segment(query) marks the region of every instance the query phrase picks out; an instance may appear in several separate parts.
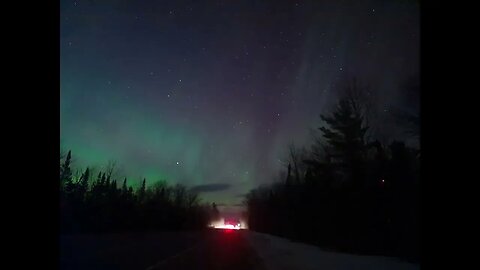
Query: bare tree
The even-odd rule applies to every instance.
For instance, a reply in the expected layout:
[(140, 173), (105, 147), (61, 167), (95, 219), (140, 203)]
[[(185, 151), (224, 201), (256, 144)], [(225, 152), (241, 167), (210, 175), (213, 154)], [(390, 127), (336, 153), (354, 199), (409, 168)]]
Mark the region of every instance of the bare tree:
[(110, 160), (105, 167), (105, 170), (107, 178), (115, 177), (117, 173), (116, 166), (116, 161), (112, 160)]
[(305, 155), (305, 149), (301, 149), (297, 148), (293, 142), (291, 142), (288, 147), (289, 151), (288, 156), (288, 164), (293, 166), (293, 171), (295, 178), (296, 183), (300, 182), (300, 176), (303, 169), (302, 165), (302, 161)]

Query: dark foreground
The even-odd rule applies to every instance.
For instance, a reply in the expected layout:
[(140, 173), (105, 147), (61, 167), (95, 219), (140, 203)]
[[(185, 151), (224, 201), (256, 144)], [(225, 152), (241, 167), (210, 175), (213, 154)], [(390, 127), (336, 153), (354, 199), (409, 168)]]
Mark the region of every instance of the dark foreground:
[(202, 232), (180, 232), (137, 234), (80, 235), (74, 236), (60, 236), (60, 269), (86, 269), (123, 270), (138, 269), (142, 270), (167, 269), (227, 269), (231, 270), (250, 269), (264, 269), (262, 262), (248, 244), (244, 236), (247, 231), (225, 230), (210, 230)]

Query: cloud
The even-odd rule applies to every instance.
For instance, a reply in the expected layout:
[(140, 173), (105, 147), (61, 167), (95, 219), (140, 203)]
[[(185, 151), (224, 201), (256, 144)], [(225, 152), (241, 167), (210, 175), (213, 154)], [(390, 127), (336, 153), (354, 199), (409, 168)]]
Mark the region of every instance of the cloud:
[(237, 203), (239, 204), (233, 204), (230, 206), (235, 207), (244, 207), (245, 205), (241, 203)]
[(202, 193), (200, 192), (214, 192), (223, 191), (228, 189), (232, 186), (229, 184), (213, 183), (215, 184), (212, 184), (198, 185), (191, 188), (191, 191)]
[(219, 207), (227, 207), (228, 205), (224, 203), (216, 203), (216, 206)]

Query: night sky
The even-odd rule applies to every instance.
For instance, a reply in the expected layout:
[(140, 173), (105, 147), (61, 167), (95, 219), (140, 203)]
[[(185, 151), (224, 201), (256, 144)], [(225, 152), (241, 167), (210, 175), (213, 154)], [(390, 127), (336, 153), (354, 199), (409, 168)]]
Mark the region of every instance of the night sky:
[(61, 149), (72, 150), (76, 167), (94, 166), (99, 167), (114, 159), (119, 167), (119, 176), (126, 176), (135, 187), (145, 176), (150, 183), (163, 179), (173, 184), (180, 183), (199, 191), (204, 200), (234, 206), (242, 201), (242, 195), (260, 184), (273, 181), (278, 175), (289, 143), (294, 141), (296, 145), (309, 145), (311, 130), (321, 124), (319, 114), (325, 112), (335, 101), (338, 81), (354, 76), (371, 85), (378, 94), (379, 118), (388, 115), (390, 108), (401, 106), (401, 83), (419, 72), (419, 10), (417, 1), (161, 1), (61, 0), (60, 26), (61, 102)]

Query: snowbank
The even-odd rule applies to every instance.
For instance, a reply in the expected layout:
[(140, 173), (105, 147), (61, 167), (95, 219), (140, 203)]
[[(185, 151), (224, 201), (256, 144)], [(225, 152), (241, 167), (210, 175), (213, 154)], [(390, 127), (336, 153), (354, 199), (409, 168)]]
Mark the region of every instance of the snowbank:
[(244, 235), (252, 247), (262, 259), (267, 269), (268, 270), (288, 270), (292, 269), (303, 270), (317, 269), (326, 270), (371, 270), (375, 269), (402, 270), (414, 270), (421, 269), (419, 265), (405, 262), (392, 258), (377, 256), (364, 256), (347, 254), (324, 251), (315, 246), (300, 243), (292, 242), (286, 239), (261, 233), (250, 231)]

